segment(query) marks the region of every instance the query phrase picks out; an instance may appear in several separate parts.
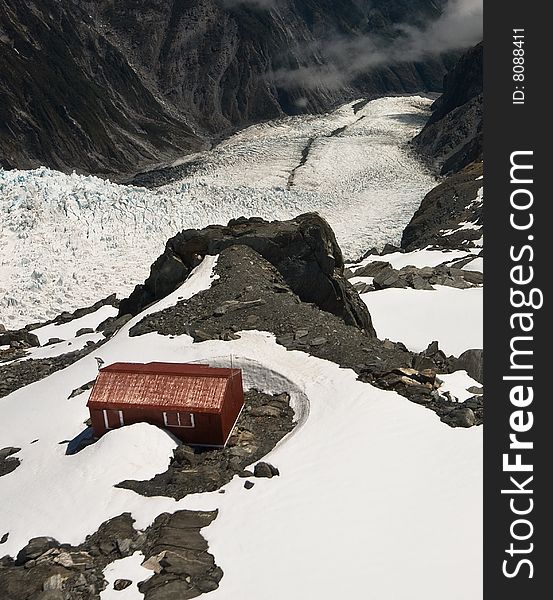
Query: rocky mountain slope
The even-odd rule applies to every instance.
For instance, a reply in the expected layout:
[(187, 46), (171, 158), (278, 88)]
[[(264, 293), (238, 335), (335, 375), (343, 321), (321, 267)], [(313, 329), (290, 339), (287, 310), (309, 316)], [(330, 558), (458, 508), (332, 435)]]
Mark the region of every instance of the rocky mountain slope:
[(483, 150), (483, 43), (481, 42), (462, 56), (452, 70), (447, 73), (444, 82), (444, 93), (432, 104), (432, 115), (423, 129), (413, 140), (414, 147), (443, 175), (447, 176), (444, 181), (426, 195), (417, 211), (403, 233), (401, 247), (408, 250), (434, 245), (447, 248), (466, 248), (472, 246), (482, 246), (483, 220), (483, 179), (484, 175)]
[(481, 161), (483, 157), (483, 57), (484, 47), (482, 42), (463, 55), (452, 70), (448, 72), (444, 80), (444, 92), (433, 104), (431, 117), (425, 127), (414, 139), (414, 145), (422, 154), (429, 158), (434, 165), (444, 175), (457, 172), (474, 161)]
[(86, 2), (43, 0), (5, 0), (0, 7), (0, 165), (6, 168), (30, 168), (43, 165), (66, 171), (116, 175), (131, 174), (201, 148), (235, 128), (290, 113), (324, 110), (347, 98), (440, 89), (442, 76), (451, 59), (425, 57), (422, 63), (393, 63), (355, 72), (351, 78), (338, 84), (323, 73), (350, 42), (363, 41), (368, 33), (391, 41), (397, 34), (396, 25), (418, 26), (439, 16), (445, 1), (419, 0), (415, 2), (348, 0), (316, 2), (312, 0), (275, 0), (268, 5), (247, 0), (157, 0), (139, 5), (133, 0)]

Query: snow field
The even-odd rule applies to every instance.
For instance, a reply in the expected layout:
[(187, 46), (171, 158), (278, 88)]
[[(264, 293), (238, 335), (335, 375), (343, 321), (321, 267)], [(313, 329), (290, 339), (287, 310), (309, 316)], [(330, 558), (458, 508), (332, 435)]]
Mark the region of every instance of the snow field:
[[(65, 441), (83, 430), (88, 392), (67, 401), (70, 391), (94, 378), (97, 368), (91, 355), (58, 373), (0, 399), (0, 445), (20, 446), (21, 466), (0, 480), (0, 531), (10, 533), (2, 552), (14, 554), (32, 537), (47, 534), (69, 543), (78, 543), (105, 520), (126, 511), (131, 512), (138, 528), (147, 527), (159, 513), (183, 509), (220, 510), (219, 517), (203, 532), (225, 576), (212, 598), (251, 600), (361, 598), (371, 597), (394, 600), (421, 595), (429, 599), (476, 600), (481, 591), (481, 462), (482, 428), (453, 430), (440, 423), (436, 415), (399, 396), (357, 381), (355, 372), (276, 344), (273, 335), (261, 332), (242, 332), (241, 339), (230, 342), (212, 341), (194, 345), (188, 335), (172, 339), (154, 333), (129, 339), (128, 330), (144, 315), (139, 315), (96, 352), (107, 364), (117, 361), (207, 361), (216, 364), (232, 354), (234, 365), (244, 368), (246, 381), (270, 393), (291, 391), (301, 425), (265, 458), (280, 468), (280, 478), (257, 481), (249, 492), (238, 477), (225, 486), (226, 493), (197, 494), (179, 502), (163, 497), (146, 498), (112, 485), (124, 479), (147, 478), (165, 469), (176, 443), (167, 433), (144, 423), (108, 433), (101, 441), (73, 456), (65, 456)], [(210, 285), (215, 258), (208, 257), (178, 291), (147, 311), (159, 310)], [(113, 564), (109, 575), (137, 580), (138, 556), (127, 565)], [(470, 557), (463, 564), (463, 579), (457, 578), (460, 557)]]
[(361, 298), (367, 306), (372, 317), (373, 324), (380, 339), (389, 338), (390, 340), (403, 342), (411, 351), (418, 352), (425, 350), (432, 341), (438, 340), (440, 347), (446, 354), (458, 356), (466, 350), (483, 347), (483, 287), (459, 289), (444, 286), (436, 286), (433, 291), (406, 289), (386, 289), (362, 294)]

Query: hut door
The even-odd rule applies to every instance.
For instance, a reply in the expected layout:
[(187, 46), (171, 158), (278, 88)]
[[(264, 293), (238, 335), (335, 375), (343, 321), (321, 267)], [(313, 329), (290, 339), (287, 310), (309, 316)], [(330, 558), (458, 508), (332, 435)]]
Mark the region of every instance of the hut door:
[(113, 429), (118, 428), (124, 425), (123, 415), (122, 411), (108, 409), (103, 411), (104, 418), (104, 422), (106, 429)]

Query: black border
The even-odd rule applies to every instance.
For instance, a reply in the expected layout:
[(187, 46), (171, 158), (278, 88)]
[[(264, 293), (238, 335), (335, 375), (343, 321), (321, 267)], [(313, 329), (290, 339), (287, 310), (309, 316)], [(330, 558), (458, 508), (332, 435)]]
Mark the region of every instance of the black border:
[[(551, 271), (550, 261), (553, 257), (549, 243), (549, 219), (551, 196), (545, 185), (548, 173), (553, 171), (547, 164), (551, 151), (545, 149), (553, 110), (552, 93), (547, 91), (552, 68), (547, 60), (551, 54), (549, 40), (552, 36), (546, 11), (548, 4), (541, 2), (504, 0), (495, 3), (490, 0), (484, 6), (484, 78), (485, 254), (484, 342), (485, 356), (484, 497), (484, 598), (505, 600), (542, 598), (551, 595), (548, 577), (553, 571), (550, 559), (553, 553), (548, 544), (548, 533), (552, 531), (549, 513), (553, 510), (548, 461), (553, 455), (553, 429), (550, 425), (553, 395), (548, 388), (548, 380), (553, 377), (553, 365), (549, 341), (553, 329), (548, 318), (547, 280)], [(511, 542), (510, 525), (516, 517), (509, 509), (509, 496), (500, 494), (509, 485), (509, 475), (502, 471), (502, 454), (508, 451), (510, 427), (509, 418), (514, 408), (508, 399), (512, 383), (501, 380), (508, 373), (510, 362), (510, 342), (513, 335), (509, 321), (514, 309), (510, 305), (510, 271), (513, 266), (509, 255), (511, 246), (519, 247), (525, 243), (529, 232), (518, 232), (510, 226), (510, 195), (514, 188), (510, 181), (511, 153), (520, 150), (533, 151), (533, 184), (529, 186), (534, 196), (533, 212), (535, 221), (532, 232), (535, 255), (531, 263), (536, 277), (530, 287), (542, 288), (545, 298), (544, 307), (534, 313), (533, 376), (534, 401), (529, 408), (533, 413), (534, 425), (525, 438), (534, 442), (534, 449), (525, 454), (534, 466), (532, 483), (534, 510), (527, 518), (532, 521), (534, 532), (528, 541), (534, 544), (533, 551), (525, 556), (533, 562), (533, 578), (529, 578), (529, 566), (523, 567), (515, 578), (507, 578), (502, 571), (503, 561), (510, 556), (504, 552)], [(513, 32), (514, 28), (525, 29), (525, 58), (524, 105), (514, 105), (512, 99), (515, 83), (513, 79)]]

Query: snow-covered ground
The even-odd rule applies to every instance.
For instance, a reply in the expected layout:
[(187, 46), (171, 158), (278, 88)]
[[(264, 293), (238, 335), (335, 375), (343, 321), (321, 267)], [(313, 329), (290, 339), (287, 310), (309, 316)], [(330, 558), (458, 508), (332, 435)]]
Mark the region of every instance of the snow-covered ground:
[[(271, 392), (290, 391), (294, 405), (307, 418), (266, 457), (282, 472), (280, 478), (256, 481), (253, 489), (245, 491), (242, 479), (236, 477), (225, 487), (226, 494), (211, 493), (189, 496), (178, 502), (165, 497), (142, 497), (129, 490), (112, 487), (118, 480), (148, 477), (165, 469), (176, 443), (167, 433), (144, 423), (108, 433), (101, 441), (73, 456), (65, 456), (65, 442), (83, 430), (88, 392), (67, 400), (72, 390), (91, 380), (97, 371), (95, 359), (89, 355), (62, 371), (0, 399), (0, 444), (20, 447), (21, 466), (0, 479), (0, 534), (10, 532), (1, 552), (15, 554), (31, 537), (48, 534), (64, 542), (79, 543), (105, 519), (130, 511), (140, 529), (146, 527), (159, 513), (181, 509), (219, 510), (219, 516), (203, 533), (225, 574), (218, 589), (209, 598), (251, 600), (356, 598), (451, 600), (476, 600), (482, 596), (482, 555), (482, 428), (452, 429), (441, 423), (436, 415), (398, 395), (359, 382), (355, 373), (329, 362), (277, 345), (272, 334), (248, 331), (232, 342), (210, 341), (194, 345), (189, 336), (165, 337), (154, 333), (130, 339), (127, 332), (145, 313), (135, 318), (95, 353), (106, 361), (205, 361), (217, 363), (232, 353), (234, 365), (244, 368), (245, 382)], [(210, 286), (215, 258), (208, 257), (181, 288), (146, 312), (158, 310)], [(117, 576), (134, 581), (148, 576), (135, 558), (124, 563), (118, 561), (105, 570), (110, 582)], [(128, 594), (140, 598), (134, 584)], [(450, 381), (456, 388), (463, 382)]]
[(441, 348), (446, 354), (458, 356), (467, 349), (483, 348), (483, 287), (460, 289), (443, 286), (436, 286), (432, 291), (409, 289), (388, 289), (366, 293), (361, 295), (370, 312), (376, 332), (381, 339), (388, 338), (394, 341), (402, 341), (411, 351), (422, 352), (433, 340), (438, 340)]
[[(56, 316), (60, 312), (86, 306), (111, 293), (126, 296), (147, 277), (151, 263), (160, 255), (168, 238), (184, 228), (199, 228), (241, 216), (260, 216), (270, 219), (287, 219), (309, 211), (317, 211), (329, 221), (347, 258), (356, 259), (371, 247), (399, 241), (401, 233), (424, 196), (436, 182), (406, 146), (424, 124), (430, 100), (415, 96), (377, 99), (355, 112), (353, 102), (327, 115), (294, 117), (245, 129), (211, 151), (186, 158), (181, 163), (193, 161), (198, 171), (180, 181), (155, 190), (117, 185), (93, 177), (69, 176), (45, 169), (0, 172), (0, 322), (11, 328)], [(310, 150), (302, 167), (302, 156), (308, 145)]]

